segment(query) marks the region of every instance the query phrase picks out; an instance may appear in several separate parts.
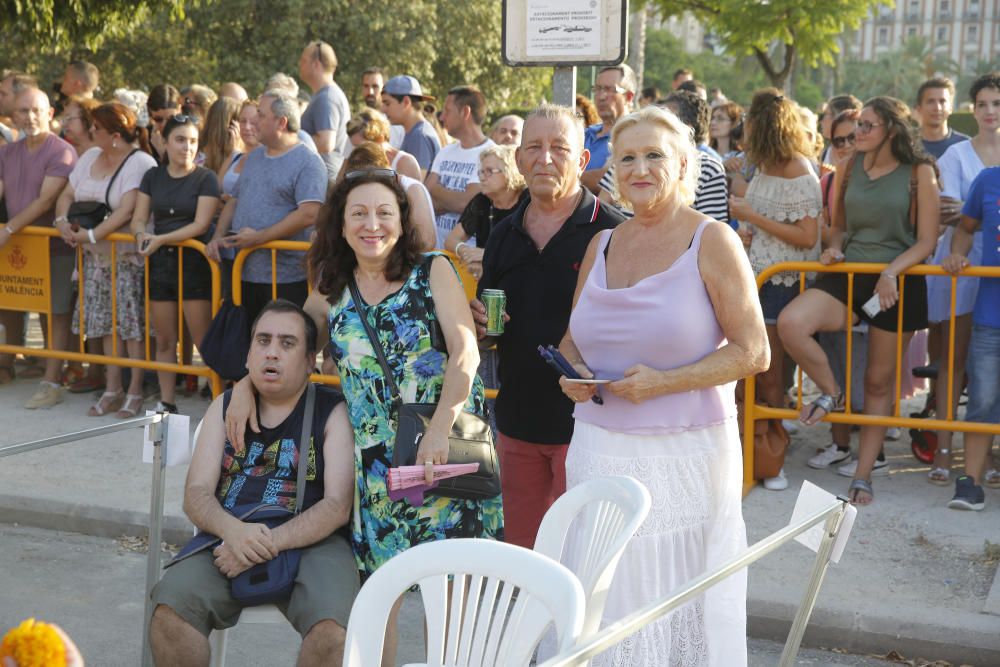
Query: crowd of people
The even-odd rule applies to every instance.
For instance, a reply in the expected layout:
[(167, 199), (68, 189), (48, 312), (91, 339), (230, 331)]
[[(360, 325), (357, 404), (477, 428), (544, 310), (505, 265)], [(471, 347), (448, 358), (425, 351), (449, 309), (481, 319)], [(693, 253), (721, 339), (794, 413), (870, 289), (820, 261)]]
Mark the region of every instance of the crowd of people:
[[(300, 52), (298, 77), (312, 93), (306, 102), (294, 78), (277, 72), (252, 99), (239, 83), (115, 91), (112, 101), (97, 102), (97, 68), (78, 60), (66, 66), (57, 107), (29, 74), (5, 71), (0, 84), (0, 185), (6, 208), (0, 248), (28, 225), (54, 226), (60, 234), (49, 241), (53, 305), (44, 330), (49, 348), (69, 351), (83, 335), (89, 352), (144, 360), (146, 335), (155, 340), (155, 361), (187, 359), (212, 325), (212, 263), (229, 279), (236, 252), (276, 240), (307, 241), (309, 252), (251, 253), (237, 276), (250, 329), (246, 377), (211, 402), (185, 490), (185, 511), (196, 525), (224, 542), (172, 567), (156, 590), (151, 642), (158, 664), (208, 664), (208, 632), (236, 624), (239, 614), (225, 581), (289, 548), (303, 548), (300, 582), (287, 611), (304, 640), (299, 664), (319, 664), (341, 650), (350, 604), (363, 581), (398, 552), (426, 541), (481, 536), (531, 548), (546, 510), (569, 487), (608, 473), (635, 476), (651, 491), (653, 510), (622, 558), (604, 616), (610, 624), (746, 547), (740, 500), (742, 460), (735, 387), (738, 379), (756, 375), (760, 404), (789, 407), (792, 367), (799, 365), (820, 393), (798, 407), (803, 427), (845, 407), (845, 330), (853, 335), (852, 410), (880, 417), (894, 413), (897, 342), (936, 363), (938, 377), (929, 402), (940, 416), (955, 410), (967, 376), (966, 421), (1000, 423), (1000, 279), (959, 278), (951, 342), (951, 279), (901, 275), (918, 264), (937, 263), (953, 274), (970, 265), (1000, 266), (993, 230), (1000, 230), (1000, 73), (982, 75), (969, 92), (979, 130), (971, 139), (948, 126), (956, 89), (948, 79), (930, 79), (915, 92), (914, 109), (891, 97), (834, 96), (815, 114), (773, 88), (756, 92), (746, 109), (678, 69), (669, 94), (643, 89), (627, 64), (602, 68), (575, 109), (544, 103), (525, 114), (490, 118), (486, 92), (471, 84), (453, 87), (439, 101), (412, 76), (364, 70), (355, 113), (336, 79), (337, 56), (330, 44), (313, 41)], [(503, 493), (477, 501), (428, 494), (421, 504), (390, 496), (388, 486), (399, 401), (438, 404), (416, 454), (421, 466), (448, 463), (448, 433), (461, 411), (494, 418)], [(594, 665), (745, 665), (745, 577), (733, 576), (706, 595), (623, 641)], [(52, 408), (67, 391), (100, 392), (89, 415), (136, 416), (147, 398), (143, 372), (47, 359), (28, 409)], [(851, 426), (833, 425), (830, 443), (808, 461), (851, 478), (850, 501), (864, 506), (875, 499), (872, 477), (887, 474), (884, 427), (862, 426), (856, 460), (850, 453)], [(323, 371), (340, 375), (340, 389), (317, 394), (301, 514), (275, 529), (239, 520), (238, 508), (263, 501), (294, 506), (309, 373), (321, 354)], [(987, 486), (1000, 486), (989, 434), (965, 435), (965, 465), (949, 507), (982, 510)], [(884, 263), (881, 274), (775, 273), (758, 289), (754, 278), (779, 261)], [(466, 297), (455, 268), (466, 270), (483, 289), (505, 292), (504, 333), (487, 332), (487, 307)], [(954, 436), (943, 432), (928, 481), (950, 485)], [(537, 352), (555, 344), (586, 383), (558, 376)], [(177, 413), (175, 373), (159, 371), (157, 410)], [(10, 344), (24, 340), (25, 314), (6, 310), (0, 316)], [(15, 380), (14, 358), (1, 356), (0, 384)], [(392, 664), (397, 639), (391, 622), (383, 664)], [(783, 471), (762, 481), (772, 491), (788, 487)], [(492, 408), (484, 396), (487, 385), (500, 390)], [(204, 242), (205, 254), (179, 243)], [(133, 242), (107, 240), (124, 231)]]

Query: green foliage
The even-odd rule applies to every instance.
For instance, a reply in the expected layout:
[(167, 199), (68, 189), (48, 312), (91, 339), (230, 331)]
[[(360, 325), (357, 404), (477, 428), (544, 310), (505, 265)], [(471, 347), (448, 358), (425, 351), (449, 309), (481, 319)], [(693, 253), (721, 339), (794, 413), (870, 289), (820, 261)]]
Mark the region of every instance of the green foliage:
[[(94, 51), (85, 50), (86, 42), (74, 42), (78, 52), (101, 68), (103, 94), (122, 86), (145, 89), (165, 81), (180, 87), (195, 82), (215, 87), (228, 80), (241, 82), (251, 94), (260, 93), (266, 79), (279, 70), (297, 77), (300, 52), (309, 40), (321, 39), (333, 45), (340, 59), (336, 78), (351, 100), (360, 104), (360, 75), (367, 66), (381, 66), (389, 76), (405, 73), (416, 76), (426, 90), (441, 98), (451, 86), (474, 82), (483, 89), (493, 109), (535, 106), (551, 85), (551, 68), (506, 68), (501, 59), (501, 4), (493, 0), (464, 0), (460, 5), (446, 0), (203, 0), (179, 13), (180, 0), (146, 0), (158, 10), (143, 13), (141, 23), (127, 32), (109, 35)], [(29, 69), (46, 81), (59, 75), (67, 57), (46, 43), (24, 39), (2, 56), (6, 65)], [(78, 0), (45, 0), (56, 5), (69, 4), (138, 6), (134, 0), (93, 2)]]
[(646, 36), (644, 86), (655, 86), (665, 95), (670, 91), (673, 73), (683, 66), (693, 70), (696, 78), (709, 87), (719, 87), (728, 98), (741, 103), (748, 103), (754, 91), (769, 85), (767, 79), (752, 58), (723, 56), (708, 51), (697, 54), (686, 53), (680, 41), (667, 30), (648, 30)]
[[(839, 51), (838, 38), (848, 28), (856, 28), (868, 14), (869, 10), (881, 4), (892, 5), (892, 0), (770, 0), (764, 2), (749, 2), (745, 0), (655, 0), (655, 5), (667, 16), (690, 11), (719, 38), (729, 54), (736, 56), (754, 55), (773, 85), (783, 87), (796, 63), (811, 67), (834, 63), (834, 55)], [(784, 46), (780, 62), (776, 62), (769, 50), (774, 42)]]
[(844, 89), (863, 100), (882, 94), (898, 98), (910, 105), (914, 104), (916, 91), (924, 80), (939, 75), (954, 77), (958, 68), (955, 62), (936, 52), (925, 38), (910, 38), (898, 49), (881, 54), (875, 61), (848, 60), (845, 64)]
[(183, 14), (184, 0), (0, 0), (0, 26), (6, 39), (20, 40), (29, 43), (35, 40), (43, 41), (56, 50), (82, 44), (93, 49), (108, 37), (121, 35), (140, 23), (152, 11), (165, 11), (178, 16)]

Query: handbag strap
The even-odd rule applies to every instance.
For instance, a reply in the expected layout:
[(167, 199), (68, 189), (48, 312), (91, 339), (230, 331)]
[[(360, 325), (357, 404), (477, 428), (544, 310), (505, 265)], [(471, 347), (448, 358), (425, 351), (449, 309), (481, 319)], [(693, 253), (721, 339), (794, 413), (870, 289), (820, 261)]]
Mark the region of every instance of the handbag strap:
[(303, 416), (303, 423), (299, 451), (296, 491), (295, 514), (300, 512), (303, 497), (306, 483), (306, 476), (308, 465), (309, 442), (311, 441), (315, 403), (315, 386), (310, 380), (307, 384), (305, 408)]
[(367, 317), (367, 310), (353, 275), (348, 284), (355, 307), (360, 317), (363, 326), (382, 369), (383, 374), (392, 394), (393, 403), (397, 405), (401, 403), (401, 393), (386, 359), (382, 346)]
[(112, 176), (107, 187), (104, 199), (105, 205), (111, 210), (111, 206), (109, 200), (112, 186), (115, 180), (132, 155), (140, 150), (136, 148), (131, 151), (120, 164)]

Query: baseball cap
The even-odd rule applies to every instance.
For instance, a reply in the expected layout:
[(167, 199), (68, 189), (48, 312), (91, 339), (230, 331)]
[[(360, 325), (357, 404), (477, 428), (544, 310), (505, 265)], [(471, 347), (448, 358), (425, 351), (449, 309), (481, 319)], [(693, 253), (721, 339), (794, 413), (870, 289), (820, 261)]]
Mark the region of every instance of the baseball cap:
[(408, 96), (421, 99), (434, 100), (435, 98), (422, 92), (420, 84), (415, 77), (404, 75), (398, 75), (388, 80), (381, 91), (391, 95)]

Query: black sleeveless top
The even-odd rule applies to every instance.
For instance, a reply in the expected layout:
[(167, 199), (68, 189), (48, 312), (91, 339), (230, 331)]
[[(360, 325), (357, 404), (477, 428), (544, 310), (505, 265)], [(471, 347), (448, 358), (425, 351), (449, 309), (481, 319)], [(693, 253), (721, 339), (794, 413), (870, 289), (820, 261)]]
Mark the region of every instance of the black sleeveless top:
[[(255, 433), (247, 426), (244, 436), (245, 448), (239, 455), (227, 439), (225, 443), (221, 475), (216, 494), (221, 505), (229, 512), (263, 503), (282, 506), (294, 511), (299, 460), (299, 441), (301, 437), (306, 395), (304, 390), (297, 405), (282, 423), (272, 428), (262, 428), (260, 433)], [(324, 497), (324, 460), (323, 456), (324, 428), (331, 412), (337, 404), (344, 400), (341, 392), (317, 384), (311, 441), (308, 451), (308, 464), (302, 512)], [(231, 398), (231, 390), (227, 390), (223, 400), (223, 420)], [(260, 422), (258, 402), (258, 424)]]

